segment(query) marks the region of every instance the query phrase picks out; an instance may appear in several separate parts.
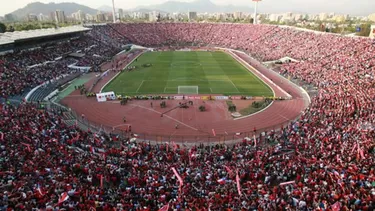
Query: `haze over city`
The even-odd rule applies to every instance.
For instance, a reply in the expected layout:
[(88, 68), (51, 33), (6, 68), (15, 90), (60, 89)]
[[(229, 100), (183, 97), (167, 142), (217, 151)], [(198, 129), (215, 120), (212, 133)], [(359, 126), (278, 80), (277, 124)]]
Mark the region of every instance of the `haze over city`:
[[(259, 12), (274, 13), (293, 12), (310, 13), (333, 12), (337, 13), (355, 15), (361, 15), (366, 16), (375, 12), (375, 1), (363, 0), (351, 1), (353, 0), (333, 0), (329, 1), (323, 0), (285, 0), (281, 1), (277, 0), (263, 0), (259, 6)], [(115, 0), (116, 8), (131, 9), (139, 6), (159, 4), (165, 2), (168, 0)], [(38, 1), (32, 0), (17, 0), (10, 3), (4, 4), (0, 7), (0, 15), (4, 15), (12, 12), (15, 10), (23, 7), (30, 3)], [(111, 6), (111, 0), (77, 0), (75, 3), (86, 5), (95, 9), (101, 6), (106, 5)], [(214, 4), (225, 5), (229, 4), (236, 5), (244, 5), (252, 7), (253, 3), (251, 0), (211, 0)], [(57, 3), (70, 2), (69, 0), (41, 0), (38, 2), (46, 3), (53, 2)], [(190, 2), (195, 0), (186, 0)]]

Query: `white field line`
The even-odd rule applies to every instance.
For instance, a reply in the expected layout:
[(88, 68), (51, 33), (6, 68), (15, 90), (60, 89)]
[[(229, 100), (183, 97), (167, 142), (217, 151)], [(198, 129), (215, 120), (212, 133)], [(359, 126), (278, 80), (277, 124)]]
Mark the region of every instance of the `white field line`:
[[(237, 91), (237, 93), (241, 93), (238, 89), (233, 82), (228, 76), (227, 74), (226, 76), (228, 81), (229, 80), (233, 86)], [(211, 56), (213, 56), (212, 53), (213, 52), (210, 52)]]
[[(247, 70), (251, 72), (260, 80), (264, 82), (264, 80), (259, 76), (261, 76), (267, 80), (271, 85), (272, 83), (272, 81), (266, 77), (250, 65), (241, 58), (230, 51), (229, 52), (223, 51), (225, 52), (232, 56), (235, 60), (241, 63)], [(268, 87), (272, 90), (274, 98), (276, 95), (274, 90), (271, 86), (266, 83)], [(253, 70), (257, 73), (255, 73), (251, 70)]]
[[(116, 78), (117, 78), (117, 76), (121, 73), (123, 72), (121, 71), (120, 71), (112, 78), (101, 88), (99, 93), (103, 93), (102, 92), (104, 88), (105, 87)], [(139, 55), (134, 58), (131, 62), (126, 65), (123, 69), (125, 69), (131, 64), (139, 57), (145, 53), (146, 52), (141, 52)]]
[[(197, 131), (199, 130), (195, 128), (180, 121), (174, 118), (164, 114), (163, 117), (166, 117), (176, 122), (189, 128)], [(155, 110), (153, 110), (149, 108), (143, 106), (137, 105), (133, 105), (150, 111), (157, 113), (161, 115), (162, 113)]]
[[(268, 83), (273, 85), (282, 92), (289, 98), (293, 97), (292, 96), (276, 84), (268, 78), (266, 77), (255, 68), (246, 62), (241, 58), (233, 53), (234, 52), (229, 52), (230, 55), (239, 61), (241, 61), (242, 64), (246, 66), (244, 67), (248, 67), (253, 70), (253, 71), (258, 74), (253, 74), (256, 75), (261, 81), (262, 79), (258, 76), (260, 76), (265, 79)], [(273, 92), (274, 96), (275, 97), (276, 97), (275, 93), (272, 87), (270, 86), (269, 86)]]
[(268, 106), (261, 110), (252, 114), (246, 116), (238, 117), (240, 118), (236, 118), (233, 120), (238, 120), (250, 117), (251, 116), (255, 115), (264, 111), (270, 107), (274, 102), (273, 100)]
[(241, 93), (235, 85), (231, 79), (227, 76), (228, 79), (235, 88), (239, 94), (240, 93)]
[(144, 82), (144, 81), (143, 79), (139, 86), (137, 90), (136, 91), (137, 94), (139, 90), (140, 89)]

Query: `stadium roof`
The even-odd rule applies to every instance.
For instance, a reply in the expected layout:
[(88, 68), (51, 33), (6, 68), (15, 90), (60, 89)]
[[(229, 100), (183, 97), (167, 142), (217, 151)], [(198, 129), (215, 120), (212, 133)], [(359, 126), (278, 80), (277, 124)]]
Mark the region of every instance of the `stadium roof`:
[(88, 31), (91, 29), (80, 26), (73, 26), (69, 27), (64, 27), (55, 29), (55, 28), (42, 29), (23, 31), (8, 32), (1, 34), (0, 35), (0, 45), (9, 44), (13, 43), (18, 40), (29, 39), (44, 37), (49, 36), (53, 36), (71, 33), (82, 32)]

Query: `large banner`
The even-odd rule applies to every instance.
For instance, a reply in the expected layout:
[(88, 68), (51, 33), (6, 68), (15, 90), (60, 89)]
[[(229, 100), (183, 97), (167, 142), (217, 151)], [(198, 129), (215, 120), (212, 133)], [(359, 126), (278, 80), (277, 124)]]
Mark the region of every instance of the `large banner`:
[(99, 102), (104, 102), (108, 100), (116, 100), (116, 96), (114, 92), (112, 91), (113, 92), (108, 92), (100, 93), (96, 94), (97, 100)]
[(214, 96), (214, 99), (219, 100), (227, 100), (230, 98), (227, 96)]

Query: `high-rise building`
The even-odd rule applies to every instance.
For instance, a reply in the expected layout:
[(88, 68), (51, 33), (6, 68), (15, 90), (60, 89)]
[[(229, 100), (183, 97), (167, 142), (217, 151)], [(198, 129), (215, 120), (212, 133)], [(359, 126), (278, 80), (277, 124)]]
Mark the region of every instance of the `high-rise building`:
[(44, 21), (47, 21), (48, 19), (49, 18), (41, 13), (38, 15), (38, 21), (42, 21), (40, 22)]
[(120, 21), (123, 17), (124, 19), (124, 13), (123, 9), (118, 9), (118, 18)]
[(319, 16), (319, 20), (322, 21), (326, 21), (328, 18), (328, 14), (326, 13), (320, 13)]
[(374, 14), (370, 14), (368, 17), (368, 20), (374, 22), (375, 22), (375, 13), (372, 13)]
[(242, 19), (243, 17), (241, 16), (243, 16), (242, 12), (234, 12), (234, 14), (233, 15), (235, 19)]
[(84, 22), (86, 19), (85, 13), (82, 11), (81, 10), (77, 11), (78, 12), (72, 14), (73, 19), (78, 20), (76, 21)]
[(66, 21), (66, 19), (64, 11), (58, 10), (56, 10), (55, 13), (55, 19), (56, 23), (65, 23)]
[(149, 13), (149, 21), (152, 22), (156, 22), (158, 19), (158, 15), (156, 11), (152, 11), (154, 12)]
[(189, 21), (193, 21), (197, 20), (197, 12), (189, 12), (188, 17)]
[(333, 20), (337, 22), (341, 22), (345, 21), (346, 17), (343, 15), (336, 15), (332, 17), (332, 21)]
[(104, 13), (105, 19), (105, 21), (109, 22), (109, 21), (113, 22), (113, 13), (106, 13), (105, 15)]
[(95, 19), (93, 15), (87, 14), (85, 14), (85, 20), (89, 21), (93, 21)]
[(270, 13), (269, 20), (274, 22), (278, 22), (280, 18), (280, 16), (276, 14), (271, 14)]
[(303, 15), (301, 14), (294, 14), (294, 19), (295, 21), (299, 21), (303, 19)]
[(37, 15), (33, 14), (28, 14), (26, 18), (28, 22), (31, 22), (38, 21), (38, 19)]
[(6, 14), (4, 17), (4, 20), (10, 22), (15, 21), (15, 19), (14, 15), (10, 14)]
[(105, 20), (105, 15), (103, 14), (99, 11), (98, 11), (95, 17), (96, 22), (104, 22)]

